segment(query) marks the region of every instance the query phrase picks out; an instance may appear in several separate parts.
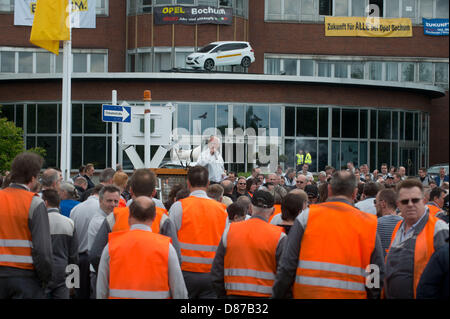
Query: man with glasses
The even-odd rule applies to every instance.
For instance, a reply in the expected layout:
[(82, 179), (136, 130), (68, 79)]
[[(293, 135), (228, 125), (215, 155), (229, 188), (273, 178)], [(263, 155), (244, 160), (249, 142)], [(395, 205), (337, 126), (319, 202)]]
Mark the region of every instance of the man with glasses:
[(304, 190), (306, 186), (307, 182), (307, 177), (304, 175), (299, 174), (297, 177), (296, 182), (296, 188)]
[(445, 222), (429, 214), (429, 208), (424, 205), (424, 197), (423, 186), (420, 181), (413, 179), (408, 179), (400, 183), (397, 187), (397, 205), (401, 212), (404, 221), (399, 221), (393, 232), (391, 244), (387, 254), (386, 261), (385, 296), (391, 299), (397, 298), (406, 299), (416, 298), (416, 291), (419, 280), (424, 269), (434, 251), (438, 249), (444, 244), (449, 235), (449, 227)]
[(240, 196), (246, 196), (250, 198), (251, 198), (246, 189), (247, 181), (245, 177), (241, 176), (238, 179), (235, 190), (233, 191), (233, 195), (232, 199), (234, 203)]

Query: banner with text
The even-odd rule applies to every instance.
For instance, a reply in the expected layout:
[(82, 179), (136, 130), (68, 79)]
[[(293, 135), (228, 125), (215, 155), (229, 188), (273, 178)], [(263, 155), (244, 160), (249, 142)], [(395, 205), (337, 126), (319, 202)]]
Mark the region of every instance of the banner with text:
[(449, 34), (449, 19), (427, 19), (423, 18), (423, 22), (424, 32), (425, 35), (440, 36), (448, 36)]
[[(72, 5), (71, 24), (72, 28), (96, 28), (96, 0), (72, 0)], [(36, 5), (37, 0), (15, 0), (14, 13), (14, 25), (25, 26), (32, 26), (33, 22)]]
[(397, 18), (387, 19), (375, 17), (327, 17), (325, 19), (325, 36), (348, 37), (412, 37), (412, 23), (410, 18)]
[(195, 7), (181, 6), (166, 6), (162, 7), (154, 7), (154, 24), (187, 24), (191, 25), (200, 24), (212, 24), (231, 25), (233, 20), (233, 15), (232, 8), (219, 8), (208, 6), (199, 6)]

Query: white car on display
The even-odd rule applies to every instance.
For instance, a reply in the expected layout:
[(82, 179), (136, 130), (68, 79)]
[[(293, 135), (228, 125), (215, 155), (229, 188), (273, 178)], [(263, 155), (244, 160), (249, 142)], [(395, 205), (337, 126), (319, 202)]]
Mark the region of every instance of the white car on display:
[(232, 41), (221, 41), (219, 42), (213, 42), (200, 49), (200, 50), (187, 56), (186, 61), (187, 65), (197, 69), (202, 68), (210, 72), (215, 66), (240, 65), (245, 68), (248, 68), (255, 60), (254, 51), (248, 42)]

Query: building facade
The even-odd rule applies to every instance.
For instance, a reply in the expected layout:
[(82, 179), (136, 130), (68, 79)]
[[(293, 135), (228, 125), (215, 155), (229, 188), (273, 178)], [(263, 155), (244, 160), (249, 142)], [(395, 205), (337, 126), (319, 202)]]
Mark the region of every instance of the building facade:
[[(312, 171), (321, 171), (327, 164), (339, 168), (351, 160), (358, 165), (367, 163), (372, 171), (383, 163), (394, 166), (405, 165), (409, 175), (415, 175), (419, 167), (448, 162), (448, 82), (449, 60), (448, 36), (424, 36), (422, 18), (448, 18), (448, 1), (432, 0), (249, 0), (137, 0), (119, 1), (97, 0), (97, 29), (73, 29), (72, 126), (72, 169), (92, 161), (100, 168), (110, 166), (111, 125), (101, 121), (101, 104), (111, 103), (111, 90), (118, 90), (118, 101), (126, 101), (130, 104), (141, 102), (143, 90), (152, 90), (152, 105), (164, 105), (170, 101), (175, 107), (173, 125), (194, 133), (199, 122), (202, 128), (215, 127), (224, 135), (225, 129), (240, 130), (276, 129), (278, 155), (285, 155), (285, 167), (295, 165), (295, 154), (299, 149), (308, 150), (313, 158)], [(2, 114), (23, 128), (27, 147), (40, 146), (47, 149), (46, 165), (58, 167), (61, 129), (62, 54), (55, 56), (29, 44), (30, 27), (14, 26), (14, 0), (0, 0), (0, 28), (4, 31), (0, 40), (0, 99)], [(325, 37), (325, 16), (366, 16), (366, 7), (377, 9), (379, 16), (387, 18), (410, 18), (413, 26), (412, 37), (399, 38), (371, 37)], [(175, 72), (186, 69), (185, 57), (210, 42), (227, 40), (249, 41), (254, 49), (256, 60), (247, 71), (239, 67), (220, 67), (213, 73), (191, 72)], [(232, 9), (234, 19), (230, 25), (155, 25), (154, 9), (166, 5), (223, 7)], [(258, 161), (248, 161), (249, 147), (234, 141), (232, 148), (222, 147), (227, 169), (240, 172), (250, 170)], [(119, 150), (125, 168), (133, 168), (126, 155)], [(239, 158), (237, 148), (244, 146), (245, 157)], [(144, 150), (141, 146), (136, 148), (141, 155)]]

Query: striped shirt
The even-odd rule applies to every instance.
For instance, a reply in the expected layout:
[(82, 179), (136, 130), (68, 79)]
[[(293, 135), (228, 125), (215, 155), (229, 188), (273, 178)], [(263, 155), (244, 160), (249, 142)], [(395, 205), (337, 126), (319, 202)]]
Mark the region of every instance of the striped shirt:
[(390, 248), (389, 247), (390, 244), (393, 231), (398, 222), (403, 219), (402, 217), (395, 215), (388, 215), (378, 218), (378, 220), (377, 231), (380, 237), (381, 242), (384, 254), (385, 257), (386, 255), (386, 250)]

